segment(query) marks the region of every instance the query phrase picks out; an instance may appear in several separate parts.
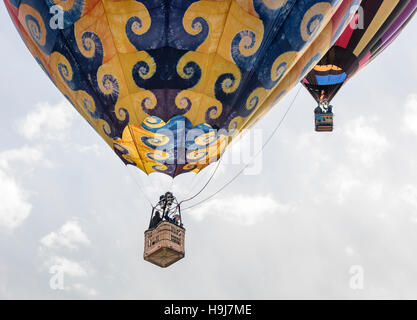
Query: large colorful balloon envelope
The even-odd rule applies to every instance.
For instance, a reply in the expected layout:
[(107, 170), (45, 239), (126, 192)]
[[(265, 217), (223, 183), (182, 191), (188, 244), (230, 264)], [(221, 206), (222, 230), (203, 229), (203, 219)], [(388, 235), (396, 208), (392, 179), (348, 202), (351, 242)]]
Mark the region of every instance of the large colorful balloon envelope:
[[(125, 163), (136, 166), (146, 173), (161, 172), (173, 177), (186, 172), (198, 172), (221, 156), (227, 146), (244, 129), (259, 119), (296, 84), (300, 81), (331, 47), (359, 5), (358, 0), (149, 0), (3, 0), (21, 36), (38, 63), (62, 93)], [(381, 1), (385, 4), (397, 1)]]

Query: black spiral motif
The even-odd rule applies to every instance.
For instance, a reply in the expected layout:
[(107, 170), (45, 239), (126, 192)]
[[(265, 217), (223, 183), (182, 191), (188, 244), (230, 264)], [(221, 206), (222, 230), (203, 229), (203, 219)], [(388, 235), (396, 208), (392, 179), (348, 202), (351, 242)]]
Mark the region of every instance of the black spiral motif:
[(92, 32), (85, 32), (82, 36), (82, 48), (85, 50), (80, 50), (81, 53), (86, 57), (92, 59), (98, 58), (100, 60), (96, 61), (101, 63), (100, 59), (102, 59), (103, 53), (103, 46), (99, 36)]
[(232, 93), (234, 93), (237, 89), (239, 85), (237, 82), (235, 75), (231, 73), (226, 73), (219, 76), (215, 83), (214, 89), (216, 98), (223, 103), (231, 99)]
[(117, 114), (116, 112), (118, 120), (123, 122), (127, 120), (125, 119), (128, 119), (129, 115), (129, 113), (127, 109), (123, 108), (119, 108)]
[(152, 96), (154, 97), (145, 97), (141, 102), (141, 107), (144, 112), (148, 114), (155, 108), (157, 104), (157, 100), (156, 97)]
[(246, 107), (248, 110), (252, 110), (257, 107), (257, 106), (259, 102), (259, 98), (258, 96), (254, 96), (250, 98), (247, 103)]
[(208, 122), (217, 118), (221, 115), (220, 114), (218, 106), (213, 105), (213, 106), (208, 107), (206, 111), (205, 116), (206, 122)]
[(132, 76), (136, 84), (139, 88), (144, 88), (146, 87), (145, 83), (152, 75), (150, 71), (150, 67), (148, 63), (145, 61), (140, 61), (135, 64), (135, 65), (132, 70)]
[(192, 105), (192, 101), (187, 97), (181, 97), (180, 99), (179, 97), (179, 101), (177, 101), (176, 105), (178, 108), (178, 109), (183, 111), (183, 113), (185, 113), (189, 111), (191, 109)]
[(36, 18), (31, 15), (26, 15), (25, 18), (26, 25), (30, 35), (35, 41), (38, 45), (39, 46), (44, 46), (44, 43), (42, 43), (42, 37), (46, 35), (43, 35), (43, 32), (46, 32), (46, 30), (42, 30), (41, 24), (40, 23)]
[(118, 82), (116, 78), (109, 74), (105, 74), (107, 75), (104, 75), (101, 82), (102, 84), (102, 86), (100, 86), (101, 91), (106, 95), (118, 95), (119, 91), (119, 86)]
[(244, 51), (249, 51), (255, 47), (256, 41), (256, 35), (253, 31), (249, 30), (243, 30), (236, 35), (232, 41), (231, 48), (231, 54), (233, 59), (238, 66), (243, 69), (247, 70), (251, 69), (256, 55), (254, 54), (257, 52), (251, 53)]
[(192, 61), (188, 61), (182, 69), (182, 72), (179, 73), (180, 77), (186, 80), (185, 82), (188, 84), (187, 87), (191, 87), (191, 85), (195, 85), (196, 82), (201, 78), (202, 72), (200, 66), (196, 63)]
[(122, 161), (125, 165), (130, 165), (137, 166), (137, 165), (134, 161), (127, 157), (123, 157), (129, 155), (129, 151), (125, 148), (119, 144), (115, 143), (114, 142), (113, 149), (114, 151), (117, 155)]
[(142, 20), (138, 17), (136, 16), (131, 18), (130, 18), (127, 23), (126, 26), (127, 31), (134, 32), (132, 33), (137, 33), (143, 26)]

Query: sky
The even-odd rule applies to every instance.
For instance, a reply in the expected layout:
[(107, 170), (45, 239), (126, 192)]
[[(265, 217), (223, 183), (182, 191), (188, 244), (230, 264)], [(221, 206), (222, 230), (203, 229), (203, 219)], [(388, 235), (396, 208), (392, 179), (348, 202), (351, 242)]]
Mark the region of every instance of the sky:
[[(14, 28), (2, 3), (0, 9), (0, 71), (0, 106), (2, 114), (0, 149), (0, 299), (398, 299), (417, 299), (417, 55), (417, 20), (413, 20), (392, 46), (347, 84), (333, 101), (335, 115), (335, 131), (330, 134), (314, 133), (313, 111), (316, 104), (305, 89), (291, 91), (246, 137), (265, 141), (295, 97), (295, 102), (282, 125), (252, 166), (215, 197), (183, 213), (186, 230), (186, 258), (165, 270), (143, 261), (143, 233), (149, 223), (150, 205), (169, 182), (159, 177), (148, 178), (134, 168), (127, 169), (114, 153), (73, 109), (43, 73), (26, 48)], [(221, 163), (213, 181), (193, 203), (205, 198), (220, 188), (241, 169), (250, 157), (234, 163), (230, 158)], [(214, 169), (212, 165), (198, 176), (180, 177), (174, 184), (174, 192), (183, 197), (200, 189)], [(230, 155), (248, 147), (245, 139), (230, 150)]]

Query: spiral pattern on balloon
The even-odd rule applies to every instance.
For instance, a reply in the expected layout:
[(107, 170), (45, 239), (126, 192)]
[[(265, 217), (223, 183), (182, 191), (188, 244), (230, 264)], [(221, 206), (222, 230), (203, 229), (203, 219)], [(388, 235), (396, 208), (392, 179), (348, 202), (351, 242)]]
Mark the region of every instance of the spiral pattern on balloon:
[(103, 50), (101, 41), (97, 34), (96, 34), (92, 32), (85, 32), (82, 34), (81, 41), (81, 46), (79, 46), (80, 52), (87, 58), (94, 58), (98, 52), (102, 52), (102, 50)]
[(85, 111), (93, 117), (94, 117), (96, 110), (96, 105), (94, 100), (92, 96), (85, 91), (80, 91), (76, 94), (78, 94), (78, 99), (79, 105), (81, 105)]
[(126, 25), (126, 29), (131, 31), (134, 34), (139, 36), (144, 34), (149, 30), (150, 26), (150, 17), (148, 16), (146, 17), (147, 23), (140, 18), (136, 16), (135, 17), (131, 17), (128, 21)]
[(216, 91), (219, 91), (219, 89), (224, 93), (229, 94), (234, 92), (238, 88), (240, 83), (237, 80), (234, 74), (230, 73), (226, 73), (221, 75), (220, 75), (216, 81), (215, 86)]
[(161, 128), (165, 125), (165, 122), (161, 119), (157, 117), (151, 116), (152, 117), (147, 117), (142, 124), (142, 125), (145, 129), (153, 131), (153, 130)]
[(155, 63), (152, 58), (149, 56), (148, 57), (152, 63), (150, 65), (149, 61), (141, 60), (137, 62), (134, 66), (132, 70), (132, 75), (134, 80), (136, 84), (139, 88), (143, 88), (144, 86), (145, 80), (149, 79), (154, 75), (156, 71), (156, 67)]
[(257, 51), (255, 50), (254, 50), (256, 42), (256, 33), (250, 30), (243, 30), (236, 35), (232, 41), (232, 56), (236, 62), (237, 57), (242, 56), (243, 56), (247, 57), (252, 55)]
[(177, 72), (180, 77), (184, 79), (191, 79), (195, 77), (201, 78), (201, 69), (197, 63), (193, 61), (186, 61), (182, 58), (177, 65)]
[(20, 14), (23, 15), (26, 29), (31, 37), (39, 47), (44, 47), (46, 44), (46, 33), (47, 33), (44, 21), (40, 13), (33, 8), (23, 3), (20, 7)]
[(159, 162), (160, 161), (164, 161), (168, 159), (169, 159), (169, 157), (168, 153), (165, 152), (160, 150), (155, 150), (154, 152), (150, 152), (145, 155), (151, 160)]
[(209, 122), (210, 120), (214, 120), (218, 118), (222, 113), (223, 107), (221, 103), (220, 102), (216, 105), (213, 105), (207, 108), (205, 116), (206, 121)]
[(60, 78), (65, 82), (67, 86), (71, 87), (71, 82), (72, 84), (74, 74), (73, 69), (70, 63), (66, 57), (60, 54), (57, 53), (52, 56), (51, 60), (51, 64), (54, 69), (55, 73), (59, 74)]
[(191, 102), (190, 98), (187, 97), (180, 93), (176, 96), (175, 101), (176, 106), (180, 109), (186, 111), (186, 112), (190, 110), (192, 106), (192, 102)]
[(101, 81), (98, 81), (98, 84), (101, 91), (103, 93), (106, 95), (112, 95), (116, 94), (117, 95), (119, 91), (119, 85), (117, 79), (113, 76), (109, 74), (104, 74), (102, 77)]
[(193, 163), (189, 163), (185, 165), (184, 165), (182, 169), (183, 169), (184, 172), (189, 172), (195, 170), (197, 167), (197, 165)]
[(212, 143), (218, 140), (218, 137), (214, 131), (212, 131), (207, 133), (206, 133), (195, 138), (194, 142), (198, 145), (201, 146), (207, 146)]
[(191, 25), (184, 24), (184, 27), (187, 32), (192, 35), (197, 35), (203, 32), (204, 30), (207, 34), (209, 31), (209, 26), (206, 20), (201, 17), (197, 17), (193, 19)]
[(291, 52), (286, 52), (277, 57), (273, 63), (272, 66), (270, 73), (271, 80), (276, 84), (277, 83), (283, 78), (287, 71), (289, 66), (291, 66), (294, 62), (297, 52), (293, 51), (289, 51)]
[(235, 135), (238, 134), (238, 130), (241, 126), (243, 123), (243, 118), (240, 116), (235, 116), (230, 122), (228, 126), (228, 130), (231, 135)]
[(142, 137), (142, 142), (149, 147), (152, 148), (160, 147), (168, 144), (170, 140), (169, 137), (163, 134), (155, 134), (154, 136), (150, 137), (144, 136), (146, 137)]
[(260, 101), (264, 98), (266, 94), (266, 90), (265, 89), (260, 87), (260, 88), (255, 89), (249, 96), (246, 101), (246, 105), (244, 106), (247, 108), (245, 109), (250, 111), (254, 109), (259, 105)]
[(116, 149), (120, 151), (121, 153), (126, 155), (130, 153), (129, 152), (126, 148), (121, 145), (117, 143), (114, 143), (113, 145), (114, 149)]
[(196, 151), (188, 152), (186, 158), (188, 163), (189, 162), (194, 163), (206, 158), (209, 153), (207, 150), (194, 150)]
[(307, 42), (314, 38), (317, 33), (320, 29), (325, 16), (332, 8), (330, 3), (326, 2), (320, 2), (311, 7), (305, 14), (301, 23), (300, 30), (301, 35), (303, 40)]
[(103, 119), (99, 119), (100, 126), (102, 130), (107, 136), (112, 137), (112, 131), (111, 127), (109, 123)]
[(152, 169), (158, 172), (164, 172), (168, 169), (167, 166), (166, 166), (162, 164), (160, 164), (152, 166)]
[(123, 122), (127, 120), (129, 116), (129, 113), (127, 109), (122, 107), (120, 107), (116, 110), (118, 111), (115, 113), (118, 120)]
[(149, 96), (143, 98), (141, 102), (141, 106), (142, 110), (146, 113), (148, 113), (153, 109), (155, 108), (157, 104), (157, 100), (155, 96), (151, 91), (147, 91), (147, 94), (149, 94)]

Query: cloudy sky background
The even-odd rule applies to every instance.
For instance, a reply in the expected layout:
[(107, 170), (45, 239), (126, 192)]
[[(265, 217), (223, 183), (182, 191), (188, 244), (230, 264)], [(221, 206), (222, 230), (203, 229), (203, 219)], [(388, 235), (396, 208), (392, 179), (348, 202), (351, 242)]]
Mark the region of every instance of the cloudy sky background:
[[(380, 298), (417, 298), (417, 55), (417, 20), (413, 21), (392, 47), (346, 85), (335, 100), (336, 128), (334, 134), (316, 134), (313, 129), (313, 100), (305, 90), (301, 91), (285, 122), (258, 160), (262, 167), (260, 174), (241, 176), (217, 197), (190, 211), (184, 216), (187, 229), (187, 258), (167, 269), (160, 269), (143, 261), (143, 232), (149, 221), (149, 204), (139, 187), (144, 185), (147, 198), (156, 199), (159, 179), (148, 180), (133, 168), (128, 170), (85, 121), (64, 100), (30, 55), (11, 23), (4, 5), (0, 5), (0, 36), (2, 47), (0, 54), (0, 85), (2, 117), (0, 151), (0, 299), (72, 299), (76, 298), (123, 299), (177, 299)], [(295, 89), (256, 126), (266, 139), (296, 93)], [(231, 178), (242, 166), (225, 161), (213, 182), (200, 198), (211, 194)], [(175, 190), (184, 194), (194, 185), (195, 190), (205, 182), (213, 167), (197, 179), (185, 176), (175, 183)], [(64, 290), (52, 290), (49, 283), (55, 266), (64, 270)], [(363, 270), (363, 289), (355, 290), (350, 287), (355, 270)]]

